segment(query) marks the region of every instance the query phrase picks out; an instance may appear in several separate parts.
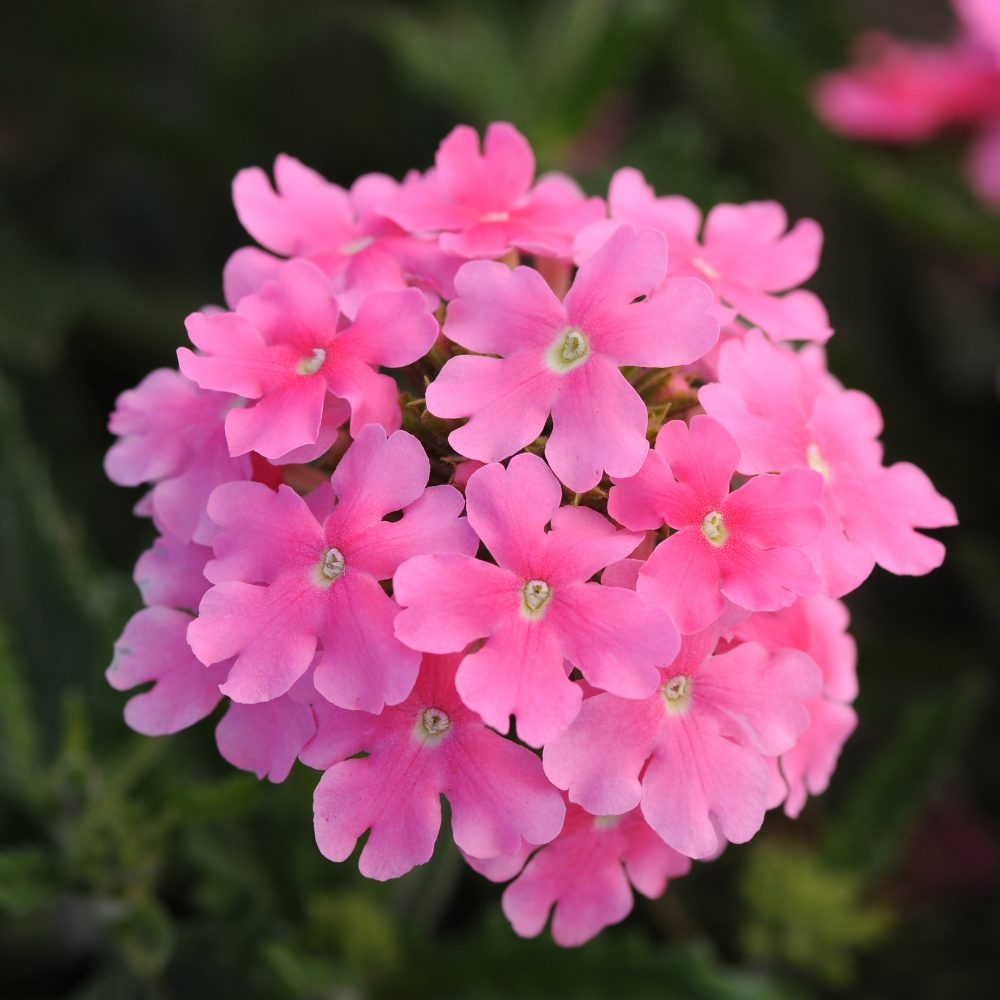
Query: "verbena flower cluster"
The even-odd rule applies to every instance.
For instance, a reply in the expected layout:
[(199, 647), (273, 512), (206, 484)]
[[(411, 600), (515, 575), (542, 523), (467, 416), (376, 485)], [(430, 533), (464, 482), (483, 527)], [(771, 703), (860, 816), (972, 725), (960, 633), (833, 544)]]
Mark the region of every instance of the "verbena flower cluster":
[(235, 766), (281, 782), (297, 761), (321, 771), (313, 808), (317, 846), (332, 861), (347, 860), (367, 831), (359, 870), (373, 879), (391, 879), (430, 859), (448, 799), (453, 840), (474, 869), (507, 886), (502, 905), (517, 934), (538, 935), (553, 909), (553, 938), (576, 946), (631, 911), (633, 888), (653, 898), (698, 860), (752, 838), (773, 806), (794, 817), (828, 782), (843, 743), (855, 726), (855, 650), (842, 597), (880, 565), (894, 573), (924, 574), (942, 562), (943, 545), (915, 530), (955, 524), (955, 510), (913, 464), (882, 464), (880, 410), (866, 394), (844, 388), (825, 368), (828, 315), (815, 294), (797, 287), (815, 272), (823, 238), (815, 221), (788, 222), (778, 203), (718, 204), (705, 218), (686, 197), (657, 195), (634, 168), (616, 173), (606, 202), (558, 173), (536, 179), (532, 149), (511, 124), (493, 123), (484, 138), (460, 125), (441, 143), (433, 169), (396, 180), (367, 174), (346, 191), (286, 155), (276, 159), (274, 188), (262, 169), (242, 170), (233, 183), (236, 214), (260, 247), (238, 249), (223, 271), (227, 306), (191, 314), (177, 369), (158, 369), (117, 400), (106, 472), (118, 484), (152, 486), (136, 507), (161, 533), (135, 567), (145, 606), (126, 625), (107, 676), (117, 690), (152, 684), (125, 705), (126, 721), (142, 734), (174, 733), (227, 704), (216, 730), (219, 752)]
[(831, 127), (847, 136), (869, 140), (910, 144), (921, 143), (948, 129), (963, 128), (975, 134), (965, 167), (970, 187), (990, 206), (1000, 210), (1000, 0), (951, 0), (960, 24), (958, 35), (947, 45), (909, 44), (880, 32), (865, 33), (856, 43), (857, 64), (822, 77), (814, 95), (817, 111)]

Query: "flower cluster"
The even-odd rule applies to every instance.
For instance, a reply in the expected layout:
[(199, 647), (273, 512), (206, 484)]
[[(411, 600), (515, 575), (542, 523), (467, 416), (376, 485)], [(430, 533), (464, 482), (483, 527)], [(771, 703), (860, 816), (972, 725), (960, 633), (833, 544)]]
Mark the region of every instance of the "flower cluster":
[(966, 165), (970, 186), (985, 202), (1000, 210), (1000, 4), (995, 0), (951, 0), (961, 26), (957, 37), (947, 45), (911, 45), (879, 32), (870, 32), (857, 39), (857, 65), (822, 77), (815, 93), (816, 110), (833, 129), (847, 136), (884, 142), (919, 143), (952, 126), (972, 129), (976, 134)]
[(816, 295), (797, 287), (816, 270), (822, 237), (815, 221), (789, 222), (776, 202), (716, 205), (706, 217), (683, 196), (658, 197), (635, 169), (616, 173), (607, 199), (586, 197), (568, 176), (537, 178), (529, 144), (510, 124), (495, 123), (484, 137), (461, 125), (441, 143), (434, 168), (402, 181), (369, 174), (345, 191), (288, 156), (277, 158), (274, 187), (261, 169), (241, 171), (233, 185), (236, 213), (260, 246), (237, 250), (224, 270), (226, 307), (191, 314), (178, 369), (158, 369), (117, 400), (106, 472), (119, 484), (152, 486), (136, 507), (161, 533), (134, 573), (146, 606), (127, 623), (106, 676), (115, 689), (152, 685), (126, 703), (126, 721), (143, 734), (175, 733), (227, 704), (216, 731), (219, 752), (235, 766), (281, 782), (297, 761), (322, 771), (314, 797), (315, 837), (324, 856), (343, 862), (367, 831), (358, 866), (372, 879), (394, 878), (431, 858), (447, 798), (453, 839), (470, 865), (492, 880), (511, 880), (502, 907), (519, 935), (539, 934), (553, 908), (552, 935), (562, 945), (578, 945), (631, 911), (633, 888), (652, 898), (699, 860), (754, 837), (767, 810), (781, 804), (790, 817), (826, 785), (855, 720), (855, 651), (842, 598), (879, 564), (894, 573), (924, 574), (943, 560), (942, 544), (915, 530), (955, 524), (955, 511), (914, 465), (882, 463), (880, 410), (866, 394), (845, 389), (825, 368), (828, 316)]

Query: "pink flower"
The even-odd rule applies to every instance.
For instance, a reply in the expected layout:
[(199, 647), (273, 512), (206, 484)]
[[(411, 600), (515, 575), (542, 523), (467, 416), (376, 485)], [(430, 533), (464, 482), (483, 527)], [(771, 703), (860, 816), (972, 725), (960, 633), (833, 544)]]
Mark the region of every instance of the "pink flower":
[[(253, 450), (274, 461), (323, 439), (326, 416), (326, 448), (332, 441), (336, 427), (350, 411), (352, 435), (366, 423), (379, 423), (389, 432), (400, 425), (396, 382), (377, 371), (378, 366), (402, 367), (425, 355), (437, 335), (437, 325), (421, 293), (414, 289), (376, 294), (366, 299), (352, 324), (339, 328), (338, 308), (322, 272), (304, 259), (283, 263), (276, 277), (255, 294), (241, 298), (234, 312), (215, 314), (193, 313), (187, 320), (188, 333), (201, 355), (180, 347), (177, 354), (182, 371), (204, 388), (232, 392), (256, 403), (231, 410), (226, 417), (226, 434), (231, 454), (240, 455)], [(307, 459), (295, 454), (295, 462)]]
[(958, 523), (952, 504), (937, 493), (927, 476), (909, 462), (882, 466), (882, 449), (877, 439), (882, 429), (882, 417), (874, 401), (861, 392), (844, 390), (826, 371), (823, 352), (815, 347), (798, 353), (771, 344), (758, 332), (750, 331), (742, 342), (728, 342), (719, 352), (718, 383), (701, 387), (698, 398), (705, 410), (726, 429), (739, 445), (738, 471), (748, 475), (810, 467), (821, 473), (825, 483), (822, 500), (827, 522), (818, 538), (806, 547), (828, 596), (838, 597), (857, 587), (869, 575), (874, 561), (895, 574), (925, 574), (943, 561), (945, 546), (914, 529), (943, 527)]
[(183, 541), (173, 536), (168, 535), (157, 538), (151, 548), (142, 554), (136, 564), (133, 579), (147, 606), (161, 606), (193, 611), (210, 585), (204, 575), (204, 569), (213, 552), (207, 547)]
[(140, 610), (130, 619), (115, 646), (114, 658), (105, 675), (109, 685), (120, 691), (153, 681), (151, 689), (133, 696), (125, 706), (125, 720), (131, 728), (146, 735), (165, 735), (182, 730), (210, 714), (222, 698), (219, 687), (226, 674), (226, 663), (208, 669), (194, 657), (185, 639), (191, 616), (181, 611), (166, 607), (151, 607)]
[(717, 322), (706, 312), (712, 296), (702, 282), (689, 278), (665, 279), (667, 245), (659, 232), (623, 227), (580, 271), (562, 304), (535, 269), (482, 261), (466, 264), (455, 279), (459, 297), (449, 306), (444, 335), (465, 348), (499, 357), (464, 355), (450, 359), (426, 392), (428, 410), (440, 417), (472, 417), (466, 425), (452, 432), (448, 441), (461, 454), (487, 463), (505, 459), (536, 439), (551, 414), (552, 430), (545, 447), (546, 458), (559, 479), (574, 491), (583, 492), (597, 484), (603, 472), (624, 477), (637, 472), (648, 450), (646, 405), (618, 368), (622, 365), (663, 367), (693, 362), (711, 348), (718, 336)]
[(633, 591), (587, 582), (601, 569), (631, 553), (643, 538), (618, 530), (597, 512), (581, 507), (560, 507), (561, 489), (541, 458), (525, 453), (513, 458), (506, 469), (495, 463), (473, 473), (466, 488), (468, 519), (498, 565), (458, 554), (417, 557), (401, 565), (394, 579), (394, 596), (405, 609), (395, 621), (395, 635), (410, 647), (434, 653), (461, 651), (477, 639), (486, 639), (481, 648), (462, 660), (456, 684), (464, 702), (494, 728), (506, 732), (511, 714), (516, 716), (518, 737), (535, 747), (541, 745), (566, 728), (578, 712), (581, 690), (567, 678), (566, 659), (595, 686), (628, 697), (642, 697), (654, 689), (658, 676), (654, 664), (670, 660), (679, 645), (676, 630), (665, 613), (644, 603)]
[(496, 122), (487, 127), (482, 153), (476, 131), (468, 126), (458, 126), (442, 141), (436, 156), (436, 166), (421, 182), (404, 185), (397, 195), (382, 206), (381, 212), (412, 233), (441, 233), (440, 246), (445, 252), (463, 257), (500, 257), (513, 247), (534, 254), (567, 259), (571, 256), (574, 235), (582, 226), (604, 216), (604, 204), (600, 198), (585, 198), (573, 180), (561, 175), (547, 175), (532, 186), (535, 170), (534, 156), (526, 139), (510, 123)]
[[(414, 283), (433, 291), (431, 306), (435, 308), (437, 295), (452, 296), (454, 275), (462, 259), (444, 254), (433, 240), (419, 240), (378, 213), (402, 189), (396, 181), (386, 175), (368, 174), (359, 178), (348, 191), (330, 182), (292, 157), (280, 154), (274, 163), (275, 188), (264, 171), (257, 167), (240, 170), (233, 182), (233, 201), (242, 225), (261, 245), (281, 255), (309, 259), (331, 277), (339, 307), (353, 318), (365, 297), (376, 292), (399, 291)], [(245, 246), (232, 256), (226, 266), (224, 280), (227, 301), (233, 309), (244, 295), (256, 292), (265, 281), (276, 276), (281, 261), (255, 248)], [(416, 177), (402, 187), (416, 183)]]
[[(460, 656), (425, 657), (414, 691), (406, 701), (375, 716), (317, 704), (318, 733), (302, 754), (303, 763), (325, 770), (314, 797), (315, 832), (319, 848), (330, 860), (345, 861), (366, 829), (371, 831), (358, 863), (363, 875), (381, 880), (397, 877), (430, 859), (441, 821), (440, 794), (447, 798), (451, 808), (453, 836), (458, 847), (474, 857), (488, 858), (516, 851), (523, 840), (545, 844), (561, 830), (565, 811), (561, 796), (546, 780), (537, 757), (525, 748), (494, 733), (460, 701), (453, 682)], [(366, 757), (347, 759), (364, 750)]]
[[(421, 552), (473, 552), (477, 543), (466, 522), (460, 518), (462, 495), (448, 485), (427, 488), (429, 461), (418, 441), (403, 431), (387, 437), (378, 425), (368, 425), (359, 434), (332, 474), (332, 489), (338, 501), (331, 514), (320, 520), (290, 488), (282, 485), (276, 493), (259, 484), (235, 483), (218, 488), (209, 502), (209, 513), (222, 529), (214, 541), (216, 559), (207, 565), (206, 574), (215, 585), (202, 600), (198, 616), (187, 632), (194, 654), (206, 665), (236, 656), (222, 692), (242, 703), (267, 702), (285, 693), (308, 668), (320, 641), (323, 653), (314, 672), (317, 691), (336, 705), (376, 712), (407, 697), (416, 676), (420, 656), (393, 637), (391, 624), (399, 609), (378, 583), (391, 577), (401, 562)], [(403, 509), (404, 517), (392, 523), (382, 520), (388, 513)]]
[(609, 514), (632, 530), (658, 528), (665, 524), (677, 530), (660, 543), (639, 572), (638, 593), (667, 609), (683, 634), (699, 631), (722, 613), (726, 599), (747, 610), (774, 610), (792, 603), (796, 595), (816, 592), (820, 583), (801, 547), (815, 538), (823, 525), (823, 514), (817, 503), (822, 491), (822, 477), (804, 468), (775, 476), (760, 475), (730, 493), (728, 485), (740, 459), (736, 444), (719, 423), (705, 416), (695, 416), (689, 427), (677, 419), (664, 425), (640, 473), (631, 479), (617, 480), (609, 496)]
[(543, 930), (553, 906), (552, 935), (557, 944), (568, 947), (581, 946), (605, 928), (626, 918), (633, 906), (632, 887), (651, 899), (663, 894), (670, 878), (686, 875), (692, 862), (665, 844), (647, 824), (637, 809), (621, 816), (593, 816), (571, 804), (561, 834), (535, 854), (522, 873), (503, 893), (503, 909), (517, 935), (533, 938)]
[[(772, 201), (717, 205), (707, 214), (702, 241), (698, 242), (703, 220), (699, 209), (688, 199), (681, 196), (658, 197), (639, 171), (626, 167), (613, 176), (608, 197), (613, 222), (598, 224), (580, 236), (577, 259), (582, 260), (616, 223), (655, 227), (667, 237), (670, 257), (669, 275), (692, 275), (707, 282), (724, 307), (739, 313), (752, 324), (763, 328), (776, 340), (810, 340), (824, 343), (832, 333), (825, 308), (812, 292), (794, 289), (812, 276), (818, 266), (823, 232), (813, 219), (801, 219), (789, 230), (784, 208)], [(727, 318), (723, 308), (719, 318)]]
[(251, 462), (246, 457), (230, 458), (222, 423), (239, 399), (229, 394), (201, 390), (180, 372), (160, 368), (146, 376), (136, 388), (120, 394), (110, 419), (109, 430), (120, 438), (105, 456), (105, 472), (112, 481), (123, 486), (154, 483), (149, 499), (150, 512), (160, 530), (186, 540), (209, 543), (215, 529), (204, 511), (209, 494), (220, 483), (251, 478)]
[(711, 656), (719, 631), (711, 629), (684, 639), (679, 656), (661, 671), (661, 686), (645, 700), (629, 700), (603, 693), (586, 699), (569, 730), (546, 745), (543, 757), (545, 772), (554, 785), (567, 790), (571, 800), (595, 815), (623, 813), (639, 805), (647, 822), (667, 844), (690, 858), (715, 856), (726, 840), (737, 843), (748, 841), (761, 826), (769, 798), (770, 768), (764, 757), (778, 755), (790, 749), (809, 723), (803, 702), (819, 693), (821, 674), (806, 653), (783, 649), (773, 654), (757, 643), (743, 643), (719, 655)]
[(816, 110), (829, 126), (842, 134), (864, 139), (894, 142), (922, 142), (951, 123), (973, 123), (996, 113), (1000, 82), (1000, 70), (989, 53), (968, 44), (917, 47), (902, 43), (884, 34), (872, 32), (861, 37), (856, 44), (857, 65), (822, 77), (814, 96)]
[(965, 167), (972, 189), (989, 204), (1000, 206), (1000, 10), (994, 0), (952, 0), (965, 31), (949, 45), (912, 46), (875, 31), (860, 37), (856, 46), (856, 65), (821, 77), (814, 94), (815, 109), (831, 128), (845, 135), (863, 139), (888, 142), (922, 142), (951, 126), (963, 126), (978, 129)]
[(826, 790), (844, 744), (856, 727), (857, 717), (850, 705), (857, 695), (856, 644), (847, 631), (850, 616), (841, 602), (819, 595), (801, 598), (788, 608), (772, 613), (754, 614), (737, 625), (733, 631), (740, 639), (759, 641), (771, 649), (794, 648), (807, 652), (820, 668), (823, 678), (822, 695), (804, 702), (810, 717), (809, 726), (793, 747), (780, 757), (781, 780), (787, 784), (787, 797), (783, 796), (786, 814), (794, 819), (800, 813), (808, 795), (817, 795)]
[(274, 783), (283, 783), (304, 748), (316, 734), (316, 719), (310, 704), (321, 701), (313, 685), (311, 674), (307, 672), (292, 687), (289, 692), (271, 701), (255, 704), (230, 703), (226, 713), (216, 727), (216, 743), (221, 756), (235, 767), (255, 773), (259, 779), (267, 778)]

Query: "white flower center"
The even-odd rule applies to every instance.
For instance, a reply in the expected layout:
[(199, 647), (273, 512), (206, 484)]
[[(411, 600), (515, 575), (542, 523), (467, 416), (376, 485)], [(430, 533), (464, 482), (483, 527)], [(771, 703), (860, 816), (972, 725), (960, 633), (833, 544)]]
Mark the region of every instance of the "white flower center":
[(685, 711), (690, 701), (692, 687), (691, 678), (681, 674), (671, 678), (661, 686), (660, 690), (667, 711), (676, 714)]
[(420, 724), (427, 735), (432, 736), (439, 736), (448, 730), (451, 724), (450, 719), (446, 712), (436, 707), (428, 707), (423, 710), (420, 715)]
[(716, 280), (720, 277), (720, 273), (706, 261), (700, 257), (696, 257), (691, 260), (691, 264), (698, 270), (711, 280)]
[(494, 212), (489, 212), (482, 216), (480, 221), (489, 223), (492, 222), (504, 222), (509, 221), (510, 216), (508, 211), (492, 211)]
[(522, 587), (522, 609), (530, 618), (540, 617), (546, 604), (552, 596), (552, 589), (546, 581), (538, 579), (531, 579)]
[(327, 354), (325, 349), (318, 347), (314, 348), (311, 355), (303, 358), (298, 363), (297, 370), (300, 375), (310, 375), (315, 373), (321, 368), (325, 361)]
[(351, 256), (361, 252), (373, 244), (374, 240), (372, 236), (365, 236), (344, 245), (340, 248), (340, 252), (345, 255)]
[(550, 369), (560, 374), (565, 373), (583, 363), (589, 355), (589, 345), (586, 337), (582, 331), (573, 327), (568, 327), (562, 331), (547, 353), (547, 361)]
[(724, 525), (722, 513), (719, 511), (712, 511), (705, 516), (702, 522), (701, 529), (703, 534), (712, 545), (717, 546), (721, 546), (725, 541), (728, 535), (728, 532)]
[(806, 450), (806, 457), (809, 467), (818, 472), (823, 476), (824, 480), (829, 480), (830, 476), (830, 470), (823, 458), (816, 443), (811, 443)]
[(616, 827), (622, 818), (622, 815), (599, 815), (594, 817), (593, 826), (597, 829), (608, 829)]
[(322, 586), (328, 586), (341, 577), (345, 571), (346, 567), (344, 556), (339, 549), (332, 547), (325, 551), (316, 571), (316, 582)]

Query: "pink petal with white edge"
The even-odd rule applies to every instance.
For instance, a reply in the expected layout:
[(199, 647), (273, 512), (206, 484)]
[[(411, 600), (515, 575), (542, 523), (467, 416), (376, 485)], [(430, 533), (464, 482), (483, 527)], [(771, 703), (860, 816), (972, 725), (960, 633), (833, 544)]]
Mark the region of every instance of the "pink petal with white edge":
[(562, 491), (556, 478), (541, 458), (529, 453), (516, 455), (506, 468), (498, 464), (490, 464), (478, 470), (470, 477), (466, 489), (466, 500), (470, 524), (500, 565), (527, 580), (531, 577), (538, 559), (538, 551), (544, 538), (545, 527), (557, 512), (562, 498)]
[(768, 766), (757, 752), (742, 747), (720, 735), (714, 721), (693, 710), (667, 719), (662, 729), (659, 743), (647, 767), (643, 780), (642, 812), (650, 826), (674, 849), (692, 859), (714, 856), (726, 842), (743, 843), (751, 839), (763, 823), (769, 784)]
[(400, 565), (393, 579), (393, 594), (403, 609), (394, 621), (395, 636), (412, 648), (434, 653), (458, 652), (471, 642), (492, 634), (502, 619), (518, 613), (522, 581), (504, 569), (466, 556), (445, 554), (417, 556)]
[(449, 442), (461, 455), (485, 462), (499, 461), (508, 457), (535, 440), (541, 432), (560, 390), (559, 378), (533, 353), (521, 352), (507, 358), (460, 356), (449, 359), (426, 391), (427, 408), (433, 415), (447, 418), (470, 417), (469, 422), (450, 433)]
[(314, 821), (316, 840), (321, 853), (332, 861), (343, 861), (352, 853), (360, 836), (370, 828), (371, 832), (359, 860), (360, 872), (367, 877), (381, 881), (398, 877), (430, 859), (440, 826), (441, 814), (436, 761), (414, 740), (402, 760), (375, 755), (344, 761), (330, 768), (321, 779), (314, 794)]
[(125, 690), (140, 684), (155, 682), (152, 689), (132, 697), (125, 706), (125, 720), (132, 729), (145, 735), (166, 735), (186, 728), (210, 714), (222, 697), (219, 687), (229, 665), (207, 668), (196, 660), (187, 644), (185, 637), (190, 618), (187, 614), (167, 608), (157, 607), (140, 610), (130, 619), (115, 646), (114, 658), (105, 675), (110, 685), (117, 690)]
[(579, 687), (568, 680), (561, 650), (553, 630), (543, 627), (543, 622), (529, 622), (513, 618), (505, 621), (491, 636), (483, 647), (463, 660), (456, 678), (456, 685), (463, 702), (482, 717), (484, 722), (503, 733), (509, 729), (509, 715), (516, 715), (518, 738), (531, 746), (540, 747), (565, 730), (576, 716), (582, 697)]
[(545, 446), (545, 457), (560, 481), (576, 492), (585, 492), (597, 484), (605, 471), (614, 478), (635, 475), (641, 467), (649, 448), (645, 435), (647, 420), (646, 406), (616, 366), (597, 355), (591, 355), (582, 365), (563, 376), (565, 381), (552, 409), (553, 429)]
[(285, 780), (302, 749), (314, 735), (316, 727), (312, 712), (308, 706), (297, 703), (286, 695), (273, 701), (262, 704), (244, 705), (232, 702), (216, 729), (216, 740), (220, 755), (235, 767), (255, 773), (259, 779), (267, 778), (275, 784)]
[(559, 332), (568, 325), (564, 308), (537, 270), (521, 266), (511, 269), (502, 263), (491, 261), (471, 261), (461, 268), (455, 279), (457, 297), (449, 305), (443, 331), (447, 338), (471, 351), (506, 356), (528, 348), (544, 350), (551, 346)]

